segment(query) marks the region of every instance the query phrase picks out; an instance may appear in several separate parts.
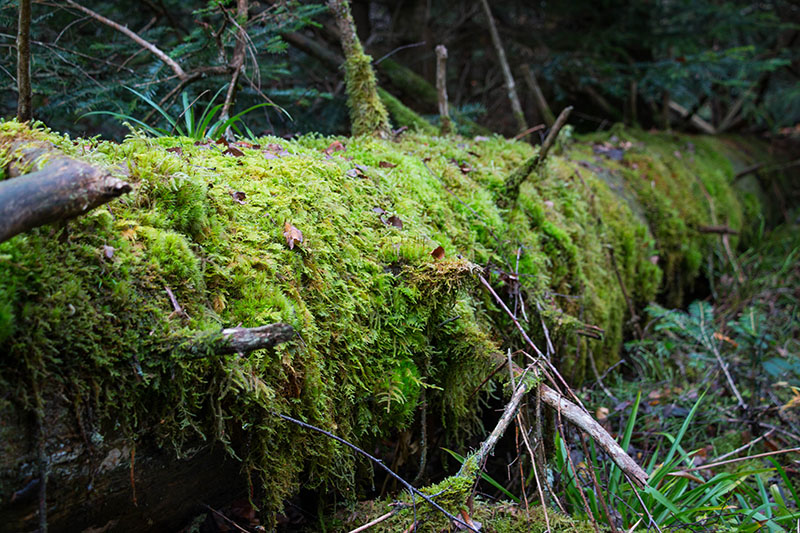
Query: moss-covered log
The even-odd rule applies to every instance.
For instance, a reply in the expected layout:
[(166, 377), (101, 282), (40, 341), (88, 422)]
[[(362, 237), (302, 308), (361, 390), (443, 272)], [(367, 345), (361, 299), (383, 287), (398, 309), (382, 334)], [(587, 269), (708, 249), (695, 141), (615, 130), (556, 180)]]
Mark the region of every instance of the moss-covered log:
[[(346, 449), (275, 421), (274, 412), (311, 423), (372, 451), (401, 431), (419, 432), (422, 419), (435, 443), (462, 451), (485, 438), (479, 419), (483, 403), (499, 387), (492, 375), (495, 354), (526, 347), (508, 316), (476, 280), (480, 271), (538, 345), (550, 345), (565, 376), (576, 382), (584, 378), (590, 351), (600, 372), (617, 360), (630, 312), (661, 295), (678, 300), (700, 274), (702, 265), (725, 257), (719, 235), (700, 233), (699, 228), (719, 225), (741, 233), (727, 236), (732, 246), (750, 237), (764, 197), (752, 175), (733, 183), (735, 172), (765, 157), (757, 143), (699, 137), (680, 137), (614, 128), (613, 132), (575, 138), (565, 131), (536, 178), (522, 182), (516, 202), (506, 210), (497, 206), (507, 176), (534, 153), (529, 145), (500, 138), (452, 139), (408, 133), (395, 142), (368, 137), (331, 139), (310, 135), (291, 141), (274, 138), (233, 144), (236, 150), (184, 138), (151, 139), (134, 134), (120, 144), (84, 139), (77, 143), (47, 130), (0, 122), (0, 160), (6, 161), (13, 143), (23, 138), (52, 143), (69, 156), (106, 170), (125, 163), (133, 192), (73, 221), (68, 239), (38, 227), (0, 244), (0, 441), (10, 444), (0, 448), (0, 507), (11, 510), (11, 498), (35, 477), (36, 444), (31, 436), (37, 405), (44, 405), (46, 434), (44, 450), (51, 463), (50, 518), (54, 530), (84, 512), (58, 490), (63, 484), (84, 495), (90, 480), (133, 472), (140, 508), (151, 450), (184, 457), (215, 443), (240, 465), (242, 491), (250, 488), (266, 522), (274, 521), (284, 501), (302, 489), (357, 497), (372, 484), (359, 474), (364, 468)], [(287, 323), (298, 335), (264, 350), (207, 357), (195, 349), (198, 332)], [(99, 470), (105, 457), (126, 442), (136, 445), (135, 461), (119, 461), (119, 472)], [(36, 528), (36, 498), (14, 508), (28, 529)], [(187, 501), (172, 505), (173, 515), (188, 521), (197, 508)], [(66, 450), (74, 454), (75, 467), (61, 471), (53, 467)], [(287, 245), (286, 223), (302, 232), (304, 239)], [(589, 325), (606, 331), (601, 340), (578, 335)], [(416, 468), (419, 463), (410, 446), (402, 459)], [(172, 490), (190, 493), (181, 474)], [(118, 513), (128, 513), (133, 503), (118, 499)], [(211, 459), (201, 464), (211, 472), (221, 465)]]
[(130, 185), (106, 171), (67, 156), (46, 143), (27, 140), (22, 140), (8, 145), (5, 158), (7, 162), (5, 172), (10, 179), (0, 180), (0, 242), (38, 226), (78, 216), (131, 190)]

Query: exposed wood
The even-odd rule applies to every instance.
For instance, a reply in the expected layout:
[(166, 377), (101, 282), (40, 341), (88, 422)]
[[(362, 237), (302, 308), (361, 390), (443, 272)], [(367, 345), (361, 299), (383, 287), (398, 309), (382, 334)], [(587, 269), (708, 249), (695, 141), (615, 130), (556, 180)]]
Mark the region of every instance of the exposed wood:
[(523, 131), (528, 128), (522, 108), (517, 94), (515, 82), (510, 69), (502, 43), (489, 4), (487, 0), (481, 0), (481, 4), (486, 17), (494, 47), (495, 48), (504, 78), (508, 97), (512, 107), (512, 111), (518, 126), (518, 131)]
[(667, 103), (670, 109), (678, 113), (681, 117), (688, 118), (689, 122), (698, 129), (705, 133), (712, 135), (716, 133), (714, 126), (693, 113), (689, 116), (689, 111), (684, 107), (672, 100)]
[(441, 135), (448, 135), (453, 131), (448, 109), (448, 99), (446, 81), (446, 70), (447, 50), (444, 45), (438, 45), (435, 50), (437, 59), (436, 80), (438, 99), (438, 106), (441, 124), (440, 129)]
[(182, 81), (188, 78), (187, 74), (180, 66), (180, 65), (171, 58), (163, 51), (151, 43), (147, 41), (131, 30), (124, 26), (99, 14), (94, 11), (79, 4), (72, 0), (64, 0), (68, 5), (88, 15), (98, 21), (122, 33), (157, 57), (161, 61), (168, 65), (178, 78)]
[(603, 427), (584, 410), (568, 400), (559, 393), (545, 384), (540, 384), (540, 392), (542, 401), (561, 413), (567, 420), (590, 435), (595, 442), (605, 451), (616, 465), (640, 488), (644, 488), (647, 483), (648, 475), (619, 445)]
[[(9, 150), (9, 163), (6, 170), (11, 179), (0, 181), (0, 242), (36, 227), (56, 221), (69, 219), (78, 216), (131, 190), (131, 186), (107, 171), (78, 160), (68, 157), (51, 145), (36, 141), (25, 140), (12, 143)], [(31, 173), (22, 175), (25, 169), (38, 166), (42, 167)]]
[(17, 120), (21, 122), (26, 122), (32, 120), (32, 103), (30, 34), (31, 14), (31, 4), (30, 0), (20, 0), (18, 12), (17, 51), (17, 83), (18, 93)]
[(530, 158), (506, 178), (504, 192), (498, 201), (498, 205), (502, 207), (508, 207), (515, 202), (519, 193), (519, 188), (524, 181), (539, 164), (546, 159), (548, 153), (557, 138), (558, 134), (566, 122), (573, 108), (569, 106), (562, 111), (542, 144), (538, 153), (534, 156)]
[(541, 116), (547, 127), (552, 127), (555, 121), (555, 117), (546, 100), (542, 92), (535, 75), (527, 63), (523, 63), (520, 67), (523, 74), (523, 78), (532, 94), (537, 107)]
[(295, 331), (290, 325), (283, 323), (277, 323), (251, 328), (227, 328), (222, 330), (220, 339), (214, 348), (218, 354), (235, 353), (248, 353), (258, 349), (270, 348), (278, 344), (291, 340), (295, 335)]

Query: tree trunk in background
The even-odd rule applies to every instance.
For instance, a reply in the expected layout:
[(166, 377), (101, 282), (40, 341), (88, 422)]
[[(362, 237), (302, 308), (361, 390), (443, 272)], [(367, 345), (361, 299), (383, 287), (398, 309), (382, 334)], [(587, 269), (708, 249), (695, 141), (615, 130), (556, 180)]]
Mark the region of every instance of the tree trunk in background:
[(527, 63), (523, 63), (521, 67), (524, 79), (534, 97), (538, 109), (543, 120), (548, 127), (552, 127), (555, 120), (555, 118), (543, 94), (536, 78), (534, 74)]
[[(230, 117), (230, 110), (233, 105), (239, 76), (243, 68), (246, 50), (247, 35), (245, 27), (248, 17), (248, 0), (237, 0), (237, 11), (236, 22), (239, 26), (236, 39), (236, 44), (234, 49), (231, 67), (233, 71), (221, 113), (221, 119), (226, 120)], [(227, 137), (230, 132), (226, 132)]]
[(438, 104), (441, 123), (440, 131), (441, 135), (447, 135), (452, 133), (452, 125), (449, 117), (448, 104), (448, 99), (446, 83), (446, 70), (447, 50), (444, 45), (439, 45), (435, 48), (437, 59), (437, 69), (436, 80), (438, 95)]
[(358, 38), (347, 0), (329, 0), (328, 5), (334, 15), (340, 35), (342, 47), (345, 57), (345, 79), (351, 118), (352, 136), (373, 135), (380, 138), (389, 138), (390, 128), (387, 111), (380, 99), (377, 90), (377, 84), (371, 64), (371, 58), (365, 54)]
[(31, 5), (30, 0), (20, 0), (18, 16), (17, 49), (17, 76), (18, 96), (17, 119), (21, 122), (26, 122), (32, 120), (32, 98), (31, 75), (30, 36), (31, 12)]
[(493, 17), (487, 0), (481, 0), (485, 15), (487, 19), (493, 43), (496, 50), (504, 77), (509, 100), (510, 100), (513, 114), (517, 122), (519, 132), (527, 130), (527, 125), (525, 118), (516, 90), (515, 84)]

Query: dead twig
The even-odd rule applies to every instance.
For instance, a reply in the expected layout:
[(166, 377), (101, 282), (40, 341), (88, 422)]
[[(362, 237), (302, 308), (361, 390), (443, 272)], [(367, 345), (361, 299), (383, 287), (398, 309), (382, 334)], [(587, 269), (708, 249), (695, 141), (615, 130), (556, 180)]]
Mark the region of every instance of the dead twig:
[(380, 523), (390, 518), (396, 514), (397, 509), (393, 509), (393, 510), (365, 524), (357, 528), (350, 531), (349, 533), (359, 533), (365, 531), (371, 527)]
[[(446, 516), (455, 523), (460, 524), (472, 531), (479, 533), (478, 530), (468, 524), (460, 518), (453, 515), (436, 503), (427, 495), (418, 490), (407, 481), (387, 467), (382, 460), (377, 458), (355, 445), (346, 440), (320, 428), (285, 415), (275, 412), (270, 412), (275, 416), (304, 428), (312, 430), (322, 434), (350, 448), (356, 452), (362, 455), (383, 469), (389, 475), (401, 483), (412, 496), (419, 496), (434, 508)], [(414, 524), (417, 522), (415, 508), (415, 513)]]

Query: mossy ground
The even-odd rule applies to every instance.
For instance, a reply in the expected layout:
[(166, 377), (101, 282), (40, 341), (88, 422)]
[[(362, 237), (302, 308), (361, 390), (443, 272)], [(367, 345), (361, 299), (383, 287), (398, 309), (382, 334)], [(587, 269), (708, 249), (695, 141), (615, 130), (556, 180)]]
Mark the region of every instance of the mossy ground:
[[(425, 388), (428, 417), (438, 420), (453, 444), (483, 432), (477, 417), (480, 399), (493, 390), (491, 382), (480, 394), (472, 394), (492, 369), (490, 352), (517, 344), (509, 318), (475, 282), (480, 270), (517, 312), (543, 350), (545, 323), (560, 364), (575, 381), (585, 376), (589, 351), (601, 371), (617, 360), (628, 313), (619, 278), (635, 305), (654, 299), (665, 273), (667, 291), (680, 293), (698, 273), (702, 260), (719, 246), (719, 239), (692, 233), (693, 226), (714, 222), (740, 228), (743, 205), (730, 188), (731, 170), (709, 141), (620, 131), (635, 143), (620, 164), (593, 155), (591, 137), (570, 143), (522, 186), (518, 203), (509, 211), (496, 207), (505, 176), (532, 154), (531, 146), (497, 137), (476, 140), (408, 134), (395, 142), (363, 137), (339, 140), (345, 151), (326, 150), (334, 139), (308, 135), (289, 141), (269, 137), (235, 147), (244, 155), (225, 154), (226, 146), (178, 138), (146, 138), (134, 135), (121, 144), (91, 139), (68, 139), (40, 127), (31, 131), (15, 122), (0, 123), (0, 147), (19, 134), (51, 141), (68, 154), (110, 168), (128, 167), (134, 192), (61, 227), (42, 227), (0, 244), (0, 383), (13, 404), (31, 409), (30, 383), (61, 384), (78, 410), (91, 410), (98, 431), (121, 432), (133, 439), (147, 432), (181, 451), (203, 440), (218, 439), (252, 471), (267, 513), (298, 489), (303, 471), (303, 487), (354, 494), (354, 457), (332, 442), (277, 421), (269, 411), (291, 414), (357, 443), (367, 443), (415, 423), (420, 393)], [(188, 347), (196, 334), (236, 325), (251, 327), (279, 321), (294, 325), (300, 338), (273, 350), (242, 355), (197, 357)], [(304, 241), (290, 251), (282, 232), (287, 221), (303, 232)], [(614, 175), (642, 209), (629, 205), (602, 174)], [(575, 334), (589, 324), (606, 331), (600, 342)], [(171, 288), (186, 315), (174, 313), (165, 287)], [(430, 255), (440, 245), (446, 254), (440, 261)], [(386, 222), (394, 214), (403, 226)]]

